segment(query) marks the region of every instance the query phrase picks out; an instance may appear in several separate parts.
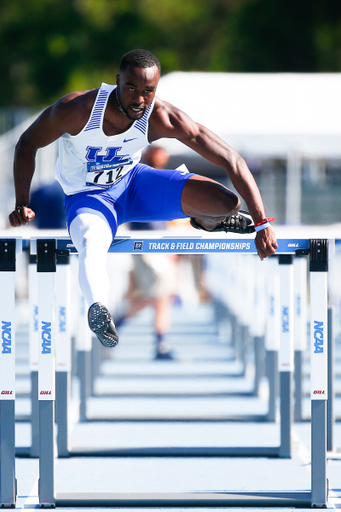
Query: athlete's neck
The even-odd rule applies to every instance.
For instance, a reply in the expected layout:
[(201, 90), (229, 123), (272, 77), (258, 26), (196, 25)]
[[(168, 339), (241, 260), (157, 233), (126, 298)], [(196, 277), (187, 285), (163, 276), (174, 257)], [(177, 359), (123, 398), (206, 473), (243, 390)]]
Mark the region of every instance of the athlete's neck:
[(103, 130), (106, 136), (110, 136), (117, 135), (125, 132), (130, 128), (134, 121), (129, 119), (124, 112), (119, 108), (119, 104), (118, 95), (116, 92), (117, 89), (114, 89), (111, 94), (108, 102), (103, 121)]
[(122, 105), (120, 101), (119, 96), (117, 91), (117, 87), (116, 86), (115, 93), (116, 99), (119, 110), (127, 117), (127, 114)]

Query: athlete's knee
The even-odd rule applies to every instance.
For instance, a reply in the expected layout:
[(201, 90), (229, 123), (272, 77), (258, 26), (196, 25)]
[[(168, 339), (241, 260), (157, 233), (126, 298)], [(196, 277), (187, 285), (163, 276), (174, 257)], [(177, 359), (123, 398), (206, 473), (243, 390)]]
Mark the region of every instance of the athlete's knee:
[(74, 218), (70, 226), (70, 233), (73, 241), (79, 253), (85, 249), (88, 250), (100, 250), (104, 248), (108, 249), (112, 241), (112, 233), (110, 228), (106, 221), (97, 215), (87, 213), (83, 213)]
[[(241, 202), (240, 198), (236, 194), (231, 191), (230, 192), (230, 199), (229, 197), (230, 205), (232, 202), (232, 206), (230, 210), (232, 214), (236, 213), (240, 210), (241, 206)], [(231, 196), (232, 193), (232, 198)]]
[(200, 176), (195, 176), (194, 179), (189, 179), (183, 190), (182, 200), (183, 212), (193, 217), (193, 212), (197, 212), (206, 215), (212, 216), (223, 215), (227, 216), (237, 212), (240, 208), (240, 198), (233, 192), (220, 183), (208, 178)]
[(240, 198), (232, 191), (223, 186), (219, 186), (216, 190), (214, 194), (214, 199), (220, 207), (225, 208), (227, 214), (231, 213), (231, 214), (235, 213), (240, 209), (241, 203)]

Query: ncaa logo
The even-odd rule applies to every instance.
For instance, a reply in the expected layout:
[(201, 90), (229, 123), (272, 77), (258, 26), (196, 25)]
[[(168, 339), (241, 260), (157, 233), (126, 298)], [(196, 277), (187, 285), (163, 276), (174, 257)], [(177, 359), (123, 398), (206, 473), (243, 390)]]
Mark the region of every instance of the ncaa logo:
[(136, 251), (142, 251), (143, 247), (143, 241), (135, 241), (134, 243), (133, 250)]
[(323, 326), (323, 322), (318, 321), (314, 320), (314, 353), (323, 353), (324, 351), (324, 337)]
[(11, 322), (3, 321), (2, 322), (2, 336), (1, 334), (2, 340), (2, 354), (11, 354), (11, 340), (12, 342), (11, 335)]

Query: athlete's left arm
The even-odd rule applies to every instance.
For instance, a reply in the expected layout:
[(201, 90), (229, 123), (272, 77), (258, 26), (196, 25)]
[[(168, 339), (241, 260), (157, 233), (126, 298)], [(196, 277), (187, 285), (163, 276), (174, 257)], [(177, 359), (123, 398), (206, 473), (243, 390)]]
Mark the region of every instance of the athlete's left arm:
[[(183, 143), (211, 162), (225, 169), (226, 170), (233, 185), (238, 193), (245, 201), (249, 211), (256, 223), (266, 218), (264, 206), (259, 189), (244, 159), (224, 141), (204, 126), (197, 124), (198, 128), (198, 133), (193, 137), (186, 137), (178, 139)], [(273, 228), (269, 227), (256, 233), (256, 244), (260, 254), (268, 255), (273, 254), (278, 246)]]
[[(209, 161), (225, 169), (229, 176), (236, 190), (245, 201), (249, 211), (256, 223), (266, 218), (263, 202), (257, 185), (244, 159), (224, 141), (207, 128), (193, 121), (189, 116), (170, 104), (159, 100), (153, 113), (151, 121), (151, 127), (152, 141), (162, 137), (176, 138)], [(274, 253), (277, 246), (276, 236), (271, 226), (256, 233), (256, 244), (260, 254), (269, 255)]]

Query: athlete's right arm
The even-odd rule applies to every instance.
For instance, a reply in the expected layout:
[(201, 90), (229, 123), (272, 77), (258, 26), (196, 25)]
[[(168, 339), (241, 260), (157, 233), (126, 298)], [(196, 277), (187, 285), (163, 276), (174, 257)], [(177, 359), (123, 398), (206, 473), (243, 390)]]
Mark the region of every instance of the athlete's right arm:
[(32, 209), (25, 205), (29, 205), (29, 196), (31, 183), (35, 169), (35, 161), (37, 150), (48, 145), (56, 140), (65, 133), (76, 134), (80, 132), (84, 125), (83, 121), (86, 117), (81, 99), (79, 93), (73, 93), (62, 98), (58, 102), (44, 110), (42, 113), (21, 136), (15, 148), (14, 165), (15, 208), (9, 216), (10, 225), (15, 228), (33, 220), (35, 214)]

